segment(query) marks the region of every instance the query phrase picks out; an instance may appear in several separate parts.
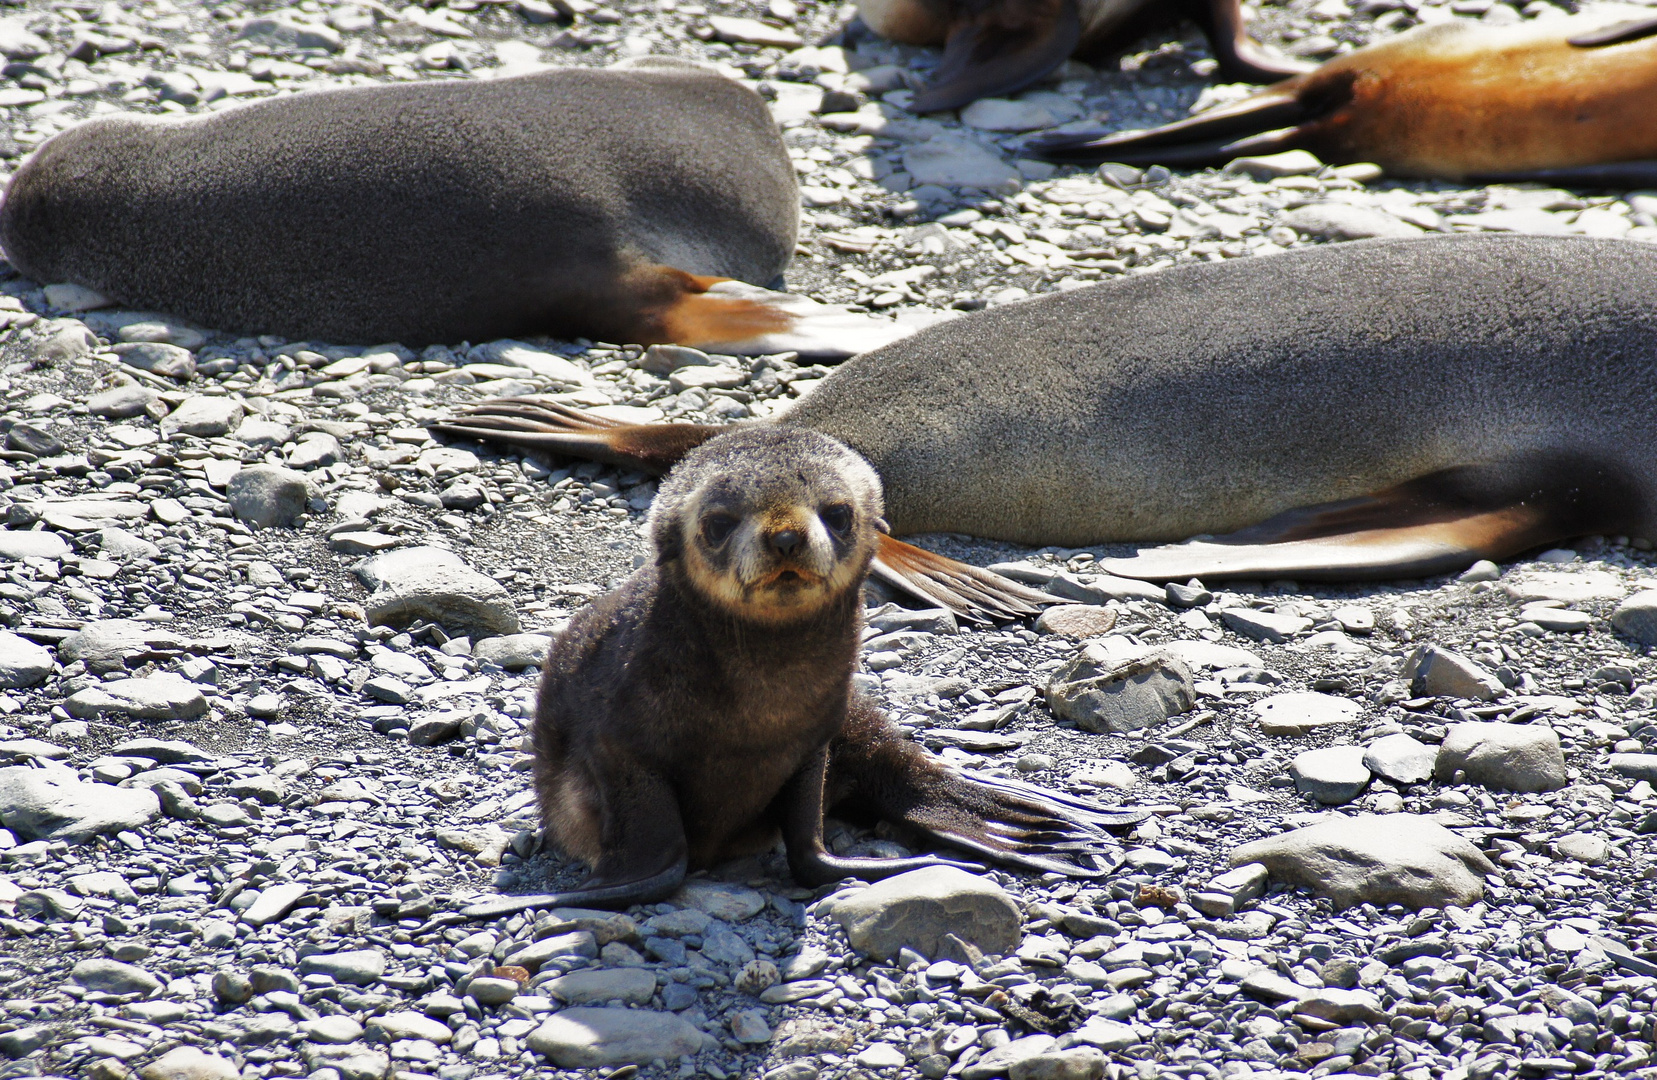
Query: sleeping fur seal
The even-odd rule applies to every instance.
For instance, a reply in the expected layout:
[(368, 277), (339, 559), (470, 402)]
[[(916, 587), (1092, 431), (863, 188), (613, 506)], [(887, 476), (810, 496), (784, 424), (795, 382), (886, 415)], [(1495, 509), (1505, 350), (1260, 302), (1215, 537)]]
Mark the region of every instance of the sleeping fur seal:
[(1239, 156), (1305, 148), (1330, 163), (1374, 162), (1391, 175), (1450, 179), (1531, 180), (1599, 186), (1645, 186), (1657, 182), (1657, 131), (1648, 120), (1657, 102), (1657, 17), (1623, 22), (1602, 13), (1570, 19), (1541, 20), (1499, 28), (1464, 20), (1424, 26), (1337, 58), (1242, 101), (1152, 130), (1105, 135), (1083, 133), (1037, 137), (1027, 150), (1053, 161), (1196, 167), (1218, 165)]
[(180, 120), (123, 115), (93, 119), (48, 140), (15, 175), (0, 209), (0, 241), (13, 265), (37, 281), (73, 281), (133, 307), (157, 309), (225, 330), (347, 343), (453, 343), (540, 333), (639, 343), (705, 344), (730, 352), (788, 348), (845, 355), (892, 340), (896, 324), (822, 309), (806, 300), (755, 288), (777, 279), (794, 252), (799, 202), (794, 170), (767, 106), (757, 94), (716, 72), (683, 61), (650, 58), (605, 69), (562, 69), (514, 77), (352, 87), (292, 95)]
[(880, 483), (870, 466), (844, 445), (819, 433), (792, 427), (750, 427), (721, 434), (689, 453), (664, 481), (648, 520), (655, 559), (576, 616), (553, 644), (544, 666), (533, 729), (535, 786), (549, 840), (592, 868), (587, 882), (569, 892), (485, 901), (465, 913), (487, 918), (530, 907), (617, 906), (661, 900), (676, 890), (689, 870), (768, 849), (781, 834), (793, 876), (814, 887), (852, 874), (871, 879), (944, 862), (932, 856), (893, 859), (836, 857), (823, 844), (823, 812), (840, 804), (991, 861), (1038, 872), (1098, 877), (1115, 849), (1103, 830), (1134, 824), (1148, 812), (1110, 809), (1012, 781), (962, 774), (927, 754), (851, 686), (862, 641), (861, 586), (884, 529)]
[(943, 46), (944, 54), (930, 84), (916, 94), (912, 106), (918, 113), (957, 108), (978, 98), (1013, 92), (1034, 83), (1072, 55), (1087, 58), (1119, 52), (1143, 34), (1188, 19), (1198, 24), (1207, 36), (1221, 73), (1232, 81), (1271, 82), (1304, 72), (1307, 65), (1269, 54), (1245, 34), (1239, 0), (1182, 0), (1161, 4), (1145, 0), (859, 0), (858, 9), (862, 20), (879, 35), (905, 44)]
[[(846, 363), (771, 424), (820, 430), (856, 449), (881, 475), (893, 532), (956, 532), (1039, 545), (1173, 541), (1199, 534), (1231, 533), (1219, 539), (1161, 548), (1102, 564), (1111, 572), (1153, 580), (1275, 576), (1343, 580), (1436, 574), (1589, 533), (1657, 537), (1657, 433), (1647, 406), (1657, 398), (1657, 248), (1630, 241), (1475, 234), (1317, 246), (1266, 257), (1187, 265), (971, 314)], [(438, 426), (443, 432), (660, 469), (718, 429), (688, 425), (616, 426), (534, 402), (505, 401)], [(955, 589), (960, 567), (886, 539), (874, 573), (942, 603), (985, 609), (986, 604)]]

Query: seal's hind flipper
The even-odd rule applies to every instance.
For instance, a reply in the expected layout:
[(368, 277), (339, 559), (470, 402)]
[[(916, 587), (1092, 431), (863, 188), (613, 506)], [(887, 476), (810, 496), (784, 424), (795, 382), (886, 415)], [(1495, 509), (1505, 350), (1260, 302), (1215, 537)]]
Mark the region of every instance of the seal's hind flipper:
[(1481, 558), (1502, 559), (1548, 544), (1587, 534), (1636, 530), (1645, 510), (1638, 486), (1613, 470), (1579, 457), (1539, 455), (1524, 460), (1451, 468), (1366, 497), (1291, 510), (1244, 530), (1214, 539), (1145, 549), (1132, 558), (1101, 560), (1106, 572), (1153, 581), (1281, 576), (1315, 580), (1348, 580), (1422, 577), (1459, 570)]
[(1011, 93), (1035, 82), (1069, 58), (1080, 40), (1081, 26), (1076, 0), (1001, 0), (995, 3), (974, 5), (981, 10), (961, 16), (950, 28), (942, 58), (928, 84), (913, 96), (912, 108), (917, 114), (962, 107), (980, 98)]
[(945, 844), (1005, 866), (1075, 877), (1097, 877), (1120, 864), (1121, 848), (1107, 830), (1129, 827), (1150, 816), (1148, 811), (1114, 809), (1019, 782), (953, 770), (903, 735), (870, 700), (854, 698), (843, 735), (832, 743), (828, 782), (831, 803), (842, 802)]
[(454, 419), (431, 423), (429, 429), (441, 435), (495, 442), (524, 450), (550, 452), (663, 475), (692, 449), (726, 429), (719, 426), (675, 423), (659, 424), (629, 424), (543, 398), (525, 397), (492, 399), (469, 409)]
[(1657, 160), (1633, 160), (1599, 164), (1521, 171), (1492, 172), (1470, 175), (1467, 180), (1477, 183), (1536, 183), (1568, 188), (1639, 189), (1657, 187)]
[(1059, 598), (1033, 590), (1002, 576), (899, 541), (883, 535), (871, 571), (872, 576), (892, 587), (950, 610), (960, 616), (979, 622), (1022, 618), (1038, 613), (1042, 606), (1059, 602)]
[(790, 352), (816, 358), (841, 359), (876, 349), (914, 333), (920, 325), (852, 311), (840, 306), (822, 304), (802, 295), (773, 291), (735, 280), (689, 275), (670, 268), (655, 267), (671, 282), (671, 294), (650, 311), (648, 319), (630, 338), (645, 343), (675, 343), (733, 355), (761, 355)]
[(1598, 48), (1635, 41), (1657, 34), (1657, 17), (1645, 17), (1616, 23), (1580, 34), (1567, 39), (1569, 45), (1580, 48)]
[(1194, 17), (1206, 34), (1221, 75), (1230, 80), (1247, 82), (1270, 83), (1302, 74), (1313, 69), (1316, 65), (1272, 55), (1247, 35), (1239, 0), (1204, 0), (1194, 6)]
[(1302, 126), (1322, 118), (1326, 110), (1309, 108), (1298, 95), (1304, 81), (1298, 78), (1273, 87), (1243, 101), (1153, 129), (1105, 134), (1078, 132), (1040, 136), (1025, 143), (1025, 153), (1052, 162), (1093, 164), (1107, 161), (1139, 166), (1159, 165), (1192, 168), (1218, 166), (1240, 156), (1280, 152), (1298, 147), (1303, 137)]
[(657, 873), (631, 881), (611, 884), (594, 884), (554, 893), (507, 895), (471, 904), (458, 913), (466, 919), (494, 919), (532, 909), (548, 909), (564, 907), (610, 909), (622, 909), (638, 903), (652, 903), (666, 898), (679, 888), (687, 872), (687, 863), (681, 858), (678, 863)]

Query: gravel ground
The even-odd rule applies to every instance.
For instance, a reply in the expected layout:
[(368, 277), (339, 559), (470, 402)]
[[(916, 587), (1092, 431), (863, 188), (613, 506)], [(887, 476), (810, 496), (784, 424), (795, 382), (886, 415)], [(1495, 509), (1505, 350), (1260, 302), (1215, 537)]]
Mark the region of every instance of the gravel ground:
[[(785, 355), (668, 370), (631, 347), (539, 341), (411, 350), (229, 337), (12, 277), (0, 282), (1, 582), (0, 704), (0, 1075), (160, 1079), (628, 1076), (613, 1050), (624, 1028), (642, 1075), (812, 1077), (1451, 1077), (1651, 1075), (1657, 1020), (1657, 921), (1650, 886), (1657, 778), (1657, 607), (1649, 546), (1616, 536), (1456, 578), (1331, 591), (1281, 581), (1165, 590), (1100, 578), (1090, 564), (1123, 548), (1034, 551), (952, 537), (922, 538), (945, 553), (1012, 570), (1083, 606), (1028, 627), (964, 628), (945, 615), (876, 607), (862, 682), (931, 748), (962, 765), (1153, 809), (1106, 878), (1083, 883), (996, 873), (933, 885), (978, 905), (949, 916), (916, 884), (796, 889), (775, 855), (724, 868), (667, 903), (618, 915), (537, 912), (466, 926), (449, 914), (476, 896), (573, 881), (572, 868), (538, 852), (521, 742), (546, 633), (634, 566), (653, 483), (642, 475), (436, 443), (423, 426), (463, 403), (521, 391), (690, 420), (760, 417), (828, 372)], [(1070, 63), (1049, 85), (948, 118), (905, 114), (905, 93), (936, 55), (871, 41), (815, 50), (851, 12), (819, 3), (452, 3), (445, 7), (91, 4), (13, 5), (0, 25), (5, 164), (77, 119), (114, 109), (191, 113), (295, 89), (674, 53), (722, 63), (773, 100), (804, 185), (805, 227), (790, 285), (829, 303), (967, 310), (1187, 260), (1244, 257), (1351, 237), (1481, 229), (1657, 238), (1657, 197), (1380, 181), (1371, 169), (1291, 160), (1195, 174), (1060, 171), (1016, 157), (1021, 133), (1095, 116), (1142, 127), (1242, 92), (1210, 85), (1200, 36), (1150, 41), (1100, 69)], [(1553, 5), (1325, 0), (1261, 8), (1258, 36), (1296, 55), (1322, 57), (1423, 20), (1556, 18)], [(1327, 860), (1240, 845), (1402, 812), (1381, 855)], [(853, 909), (912, 910), (915, 938), (877, 942)], [(838, 825), (830, 839), (840, 852), (898, 853), (904, 837)], [(1076, 703), (1062, 688), (1091, 679), (1111, 695), (1104, 709)], [(1152, 670), (1155, 685), (1120, 677), (1124, 658)]]

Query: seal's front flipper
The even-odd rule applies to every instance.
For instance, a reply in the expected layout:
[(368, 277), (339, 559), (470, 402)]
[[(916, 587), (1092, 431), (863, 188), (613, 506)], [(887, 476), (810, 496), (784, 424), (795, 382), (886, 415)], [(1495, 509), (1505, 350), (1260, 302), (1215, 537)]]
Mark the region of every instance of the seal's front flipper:
[(959, 772), (937, 760), (895, 728), (872, 702), (860, 697), (853, 702), (844, 735), (831, 745), (829, 792), (831, 803), (842, 802), (946, 845), (972, 853), (994, 863), (1042, 873), (1058, 873), (1073, 877), (1097, 877), (1121, 863), (1121, 848), (1106, 831), (1135, 825), (1150, 815), (1147, 811), (1115, 809), (1011, 780)]
[(1292, 510), (1229, 536), (1143, 550), (1133, 558), (1101, 560), (1106, 572), (1153, 581), (1281, 576), (1317, 580), (1354, 580), (1421, 577), (1460, 570), (1480, 558), (1499, 559), (1581, 535), (1638, 531), (1646, 510), (1638, 486), (1616, 471), (1580, 457), (1539, 455), (1524, 460), (1450, 468), (1366, 497)]
[(829, 359), (845, 358), (888, 345), (917, 331), (921, 323), (903, 322), (820, 303), (800, 295), (769, 290), (738, 281), (707, 278), (689, 278), (695, 287), (688, 287), (655, 315), (655, 327), (644, 335), (654, 342), (671, 342), (733, 355), (762, 355), (793, 351), (809, 357)]
[(1616, 23), (1580, 34), (1567, 39), (1569, 45), (1580, 48), (1596, 48), (1632, 42), (1657, 34), (1657, 17), (1645, 17)]
[(883, 535), (871, 571), (872, 576), (890, 586), (920, 599), (948, 609), (960, 616), (979, 622), (1014, 619), (1034, 615), (1045, 605), (1060, 602), (1057, 597), (1030, 589), (998, 574), (945, 557)]
[(1003, 0), (970, 5), (981, 10), (961, 17), (950, 29), (942, 58), (928, 85), (914, 95), (911, 107), (916, 114), (958, 108), (980, 98), (1011, 93), (1032, 84), (1069, 58), (1080, 40), (1081, 28), (1076, 0)]
[(1192, 168), (1218, 166), (1240, 156), (1274, 153), (1297, 148), (1304, 137), (1302, 127), (1322, 118), (1327, 110), (1309, 108), (1298, 95), (1305, 80), (1296, 78), (1229, 106), (1224, 106), (1158, 128), (1101, 135), (1089, 131), (1040, 136), (1026, 142), (1024, 150), (1031, 156), (1054, 162), (1093, 164), (1108, 161), (1138, 166), (1160, 165)]
[(496, 442), (523, 450), (549, 452), (663, 475), (689, 451), (726, 429), (718, 426), (690, 424), (628, 424), (542, 398), (526, 397), (494, 399), (480, 403), (453, 419), (429, 424), (430, 430), (446, 436)]
[(1228, 79), (1246, 82), (1271, 83), (1311, 71), (1315, 65), (1273, 55), (1248, 36), (1245, 29), (1239, 0), (1202, 0), (1193, 5), (1193, 17), (1204, 30), (1221, 75)]

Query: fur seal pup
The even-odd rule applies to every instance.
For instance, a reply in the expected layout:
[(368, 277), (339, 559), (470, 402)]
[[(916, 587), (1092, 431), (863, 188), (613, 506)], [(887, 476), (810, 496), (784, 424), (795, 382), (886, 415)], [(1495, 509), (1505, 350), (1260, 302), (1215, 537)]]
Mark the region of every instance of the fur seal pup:
[(1332, 163), (1374, 162), (1391, 175), (1459, 180), (1543, 180), (1554, 183), (1648, 185), (1657, 181), (1657, 132), (1648, 121), (1657, 100), (1657, 18), (1608, 23), (1605, 13), (1494, 28), (1464, 19), (1424, 26), (1342, 56), (1235, 104), (1148, 131), (1109, 134), (1083, 133), (1035, 137), (1026, 150), (1051, 161), (1197, 167), (1220, 165), (1235, 157), (1303, 148)]
[(917, 113), (957, 108), (979, 98), (1013, 92), (1034, 83), (1071, 56), (1094, 57), (1119, 52), (1143, 34), (1189, 19), (1203, 29), (1221, 73), (1234, 81), (1271, 82), (1302, 73), (1309, 65), (1271, 55), (1246, 35), (1239, 0), (1179, 0), (1167, 5), (1145, 0), (860, 0), (857, 11), (866, 25), (880, 36), (906, 44), (943, 47), (944, 54), (929, 84), (915, 95), (912, 106)]
[(781, 832), (793, 877), (812, 887), (850, 875), (875, 878), (943, 862), (934, 856), (892, 859), (836, 857), (823, 846), (823, 812), (841, 804), (998, 863), (1043, 872), (1098, 877), (1091, 856), (1107, 854), (1104, 829), (1134, 824), (1148, 813), (1113, 810), (1006, 780), (967, 777), (925, 753), (851, 686), (862, 639), (861, 587), (884, 527), (880, 481), (868, 464), (838, 441), (800, 428), (756, 427), (724, 433), (689, 453), (663, 482), (648, 522), (656, 559), (574, 617), (545, 660), (532, 732), (535, 788), (549, 840), (592, 868), (588, 881), (570, 892), (486, 901), (465, 914), (490, 917), (530, 907), (577, 905), (623, 906), (661, 900), (678, 888), (688, 870), (768, 849)]
[(794, 169), (766, 104), (756, 93), (706, 67), (649, 57), (602, 70), (569, 68), (513, 77), (367, 86), (303, 93), (180, 120), (127, 115), (93, 119), (51, 138), (18, 170), (0, 207), (0, 244), (17, 269), (38, 281), (73, 281), (133, 307), (163, 310), (218, 329), (348, 343), (455, 343), (541, 333), (645, 344), (671, 342), (762, 353), (779, 347), (847, 356), (902, 334), (894, 323), (823, 308), (801, 298), (754, 288), (778, 278), (794, 253), (799, 201)]
[[(819, 430), (855, 448), (881, 476), (893, 532), (956, 532), (1033, 544), (1173, 541), (1203, 533), (1233, 535), (1102, 561), (1107, 571), (1153, 580), (1277, 576), (1347, 580), (1433, 575), (1590, 533), (1657, 537), (1657, 430), (1647, 414), (1657, 391), (1657, 248), (1633, 241), (1470, 234), (1314, 246), (1278, 255), (1186, 265), (971, 314), (847, 362), (769, 425)], [(446, 433), (660, 469), (719, 427), (606, 425), (536, 403), (502, 401), (438, 426)], [(953, 587), (945, 574), (914, 568), (908, 546), (883, 542), (875, 573), (942, 603)]]

